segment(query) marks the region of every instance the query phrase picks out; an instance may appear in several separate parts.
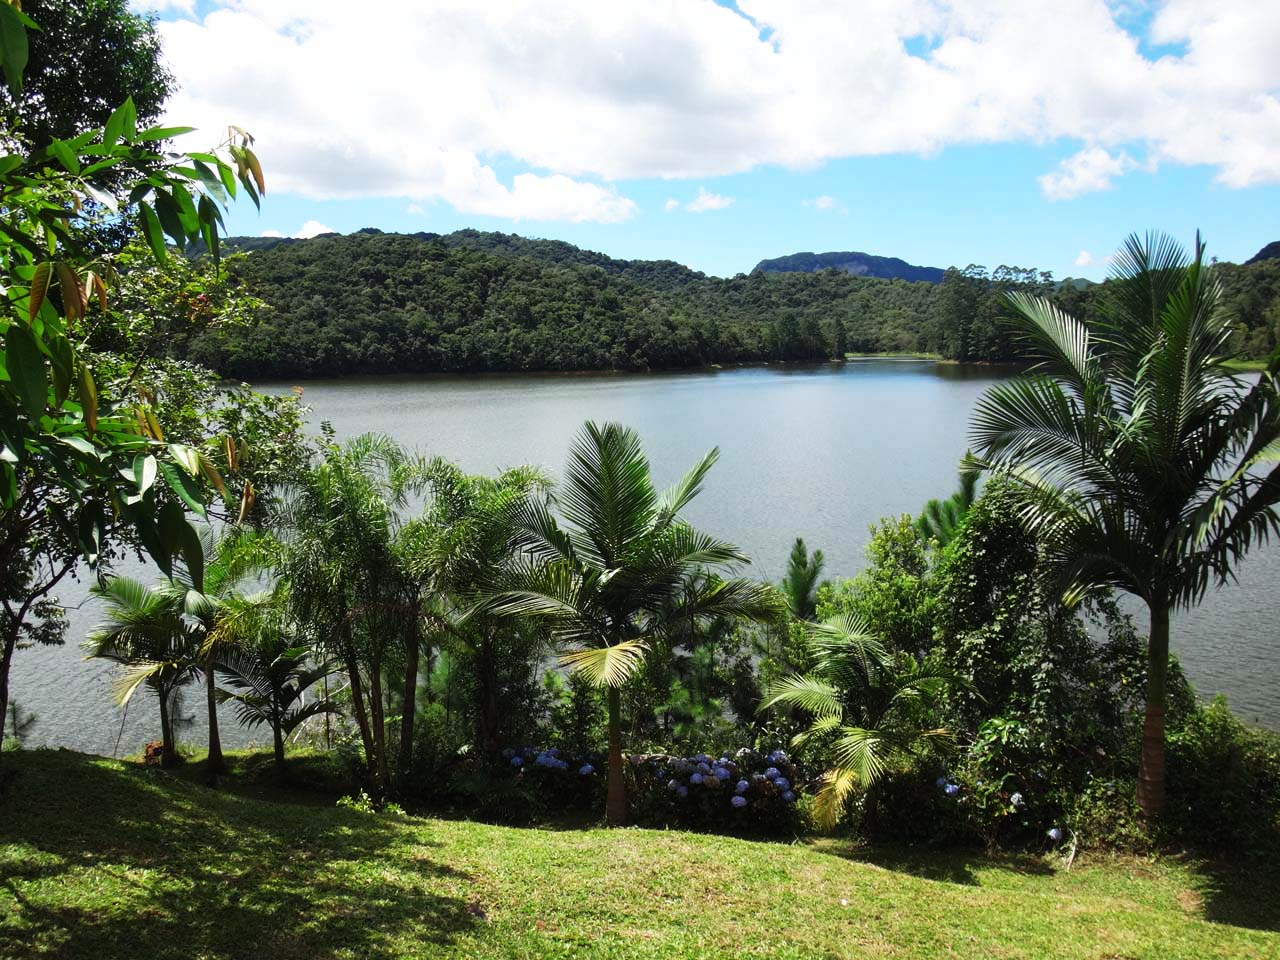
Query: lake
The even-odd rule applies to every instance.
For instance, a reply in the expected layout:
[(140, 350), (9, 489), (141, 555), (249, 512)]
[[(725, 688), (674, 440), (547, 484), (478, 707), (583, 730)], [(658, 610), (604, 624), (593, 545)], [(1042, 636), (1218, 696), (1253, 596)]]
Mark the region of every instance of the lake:
[[(779, 578), (795, 536), (825, 552), (827, 577), (853, 576), (862, 566), (870, 525), (885, 515), (917, 513), (929, 498), (949, 496), (956, 484), (956, 463), (965, 451), (969, 416), (975, 401), (1002, 373), (992, 368), (876, 359), (839, 364), (774, 366), (652, 375), (530, 375), (349, 379), (303, 383), (314, 427), (328, 419), (341, 439), (369, 431), (386, 433), (425, 454), (446, 456), (473, 473), (524, 463), (540, 464), (558, 473), (573, 435), (585, 419), (621, 421), (639, 431), (660, 482), (673, 482), (708, 449), (718, 446), (722, 456), (687, 514), (697, 525), (742, 547), (755, 561), (749, 571), (760, 577)], [(1210, 593), (1199, 609), (1173, 618), (1173, 647), (1202, 696), (1223, 692), (1241, 717), (1280, 730), (1280, 543), (1258, 550), (1239, 570), (1239, 583)], [(65, 647), (24, 650), (14, 658), (12, 696), (38, 718), (25, 742), (52, 744), (106, 754), (135, 752), (159, 731), (153, 702), (143, 696), (124, 715), (109, 703), (110, 667), (81, 661), (78, 643), (97, 617), (81, 586), (64, 592), (72, 628)], [(203, 699), (193, 689), (184, 707), (193, 720), (180, 736), (196, 742), (203, 738)], [(227, 716), (223, 742), (242, 745), (247, 737)], [(267, 384), (261, 389), (284, 392), (290, 384)]]

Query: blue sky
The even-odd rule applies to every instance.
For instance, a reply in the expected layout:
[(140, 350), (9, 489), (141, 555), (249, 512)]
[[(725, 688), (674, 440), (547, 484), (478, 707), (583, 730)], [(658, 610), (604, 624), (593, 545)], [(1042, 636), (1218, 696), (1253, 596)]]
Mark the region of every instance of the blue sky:
[(619, 257), (669, 258), (719, 276), (748, 271), (760, 259), (805, 250), (860, 250), (928, 265), (1009, 264), (1098, 279), (1106, 273), (1105, 257), (1131, 230), (1163, 229), (1189, 241), (1199, 228), (1219, 258), (1242, 261), (1280, 235), (1280, 10), (1223, 0), (1207, 11), (1179, 0), (1159, 3), (1065, 0), (1052, 4), (911, 0), (854, 4), (799, 0), (657, 0), (641, 5), (549, 0), (533, 8), (528, 1), (368, 0), (358, 21), (339, 0), (242, 0), (230, 11), (210, 1), (150, 0), (160, 11), (167, 54), (182, 86), (169, 116), (210, 130), (234, 121), (254, 131), (270, 185), (261, 213), (240, 204), (229, 218), (230, 233), (295, 235), (325, 228), (444, 232), (465, 227), (557, 238)]

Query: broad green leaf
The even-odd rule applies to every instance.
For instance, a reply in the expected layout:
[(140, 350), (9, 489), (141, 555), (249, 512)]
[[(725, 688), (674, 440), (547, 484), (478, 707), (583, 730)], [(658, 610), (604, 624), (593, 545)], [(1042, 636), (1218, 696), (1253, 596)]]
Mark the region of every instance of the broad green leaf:
[(79, 397), (83, 412), (85, 423), (91, 436), (96, 430), (98, 421), (97, 410), (97, 397), (96, 386), (90, 369), (87, 364), (82, 363), (79, 368), (78, 375)]
[(142, 229), (154, 256), (157, 262), (165, 262), (167, 254), (163, 232), (160, 222), (153, 208), (145, 202), (139, 202)]
[(185, 247), (186, 235), (177, 203), (168, 192), (158, 189), (155, 193), (155, 208), (164, 231), (173, 241), (180, 251)]
[(67, 171), (76, 176), (80, 173), (80, 163), (73, 150), (64, 141), (54, 140), (48, 147), (49, 153), (57, 159)]
[(169, 444), (169, 451), (175, 460), (188, 474), (194, 478), (198, 477), (200, 470), (200, 454), (188, 444)]
[(17, 94), (22, 90), (23, 76), (29, 56), (25, 19), (16, 8), (6, 2), (0, 2), (0, 63), (10, 90)]
[(135, 458), (133, 464), (133, 476), (139, 494), (145, 494), (152, 486), (157, 476), (158, 464), (156, 458), (150, 454), (138, 454)]
[(193, 513), (204, 519), (206, 515), (200, 495), (200, 489), (193, 478), (172, 464), (167, 462), (160, 464), (161, 472), (170, 488), (174, 491)]
[(57, 334), (50, 339), (52, 365), (51, 371), (54, 388), (54, 406), (60, 409), (68, 397), (74, 376), (75, 359), (70, 341), (64, 336)]
[(195, 131), (195, 127), (161, 127), (155, 126), (139, 132), (135, 138), (136, 142), (149, 142), (174, 138)]
[(44, 356), (28, 326), (20, 322), (10, 322), (6, 340), (6, 365), (8, 373), (25, 411), (32, 420), (37, 420), (45, 413), (48, 396), (48, 382)]

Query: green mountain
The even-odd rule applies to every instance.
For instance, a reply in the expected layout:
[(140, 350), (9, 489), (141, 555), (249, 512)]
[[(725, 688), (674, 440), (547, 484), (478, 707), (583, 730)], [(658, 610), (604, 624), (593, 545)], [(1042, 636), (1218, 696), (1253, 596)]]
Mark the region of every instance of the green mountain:
[(836, 270), (856, 276), (889, 279), (898, 279), (914, 282), (942, 283), (945, 273), (944, 269), (912, 265), (898, 258), (877, 256), (859, 252), (831, 252), (819, 254), (804, 252), (773, 259), (761, 260), (752, 272), (773, 273), (797, 272), (802, 273), (813, 273), (825, 270)]

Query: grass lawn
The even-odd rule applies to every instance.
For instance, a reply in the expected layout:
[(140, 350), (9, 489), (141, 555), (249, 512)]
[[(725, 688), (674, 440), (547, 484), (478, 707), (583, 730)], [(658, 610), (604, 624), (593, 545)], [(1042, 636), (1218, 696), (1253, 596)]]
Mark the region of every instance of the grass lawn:
[(59, 750), (0, 755), (0, 957), (168, 958), (611, 957), (1028, 957), (1133, 958), (1280, 957), (1280, 878), (1240, 874), (1180, 860), (1085, 859), (1066, 872), (1056, 860), (891, 848), (867, 850), (836, 841), (795, 844), (760, 843), (680, 832), (522, 829), (279, 802), (218, 790), (153, 769)]

